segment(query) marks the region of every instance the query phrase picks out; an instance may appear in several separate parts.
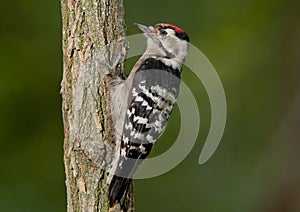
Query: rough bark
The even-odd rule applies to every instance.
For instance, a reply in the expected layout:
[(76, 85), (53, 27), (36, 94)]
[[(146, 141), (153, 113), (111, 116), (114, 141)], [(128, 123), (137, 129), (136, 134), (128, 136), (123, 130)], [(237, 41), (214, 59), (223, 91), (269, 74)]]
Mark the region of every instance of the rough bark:
[[(64, 63), (63, 74), (63, 78), (61, 86), (63, 119), (64, 125), (64, 159), (66, 178), (68, 212), (79, 211), (99, 211), (104, 212), (109, 210), (108, 199), (107, 171), (114, 152), (114, 132), (110, 117), (109, 98), (108, 92), (109, 86), (109, 79), (108, 75), (122, 75), (123, 64), (127, 49), (125, 38), (125, 29), (123, 5), (123, 0), (61, 0), (63, 27), (63, 59)], [(129, 211), (133, 211), (133, 195), (130, 191), (127, 199)], [(118, 205), (114, 211), (120, 211)]]

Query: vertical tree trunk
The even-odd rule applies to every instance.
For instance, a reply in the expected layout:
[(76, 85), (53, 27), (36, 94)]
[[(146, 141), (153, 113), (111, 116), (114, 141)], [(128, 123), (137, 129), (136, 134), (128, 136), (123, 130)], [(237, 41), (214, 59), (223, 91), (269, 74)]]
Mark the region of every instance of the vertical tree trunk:
[[(62, 85), (62, 107), (64, 126), (64, 158), (66, 177), (68, 212), (79, 211), (99, 211), (104, 212), (109, 210), (108, 199), (107, 171), (114, 152), (114, 134), (112, 124), (110, 120), (109, 95), (108, 96), (109, 82), (107, 75), (122, 75), (124, 59), (127, 51), (127, 47), (125, 39), (125, 29), (123, 5), (123, 0), (61, 0), (63, 25), (63, 56), (64, 64)], [(133, 196), (131, 191), (127, 199), (129, 211), (133, 211)], [(118, 205), (114, 211), (120, 211)]]

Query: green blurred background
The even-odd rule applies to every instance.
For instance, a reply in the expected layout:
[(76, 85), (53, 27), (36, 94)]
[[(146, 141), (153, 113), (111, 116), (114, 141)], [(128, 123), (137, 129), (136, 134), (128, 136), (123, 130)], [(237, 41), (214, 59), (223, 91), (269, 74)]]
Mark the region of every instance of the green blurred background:
[[(208, 132), (210, 121), (210, 113), (208, 97), (201, 83), (192, 73), (185, 69), (183, 78), (193, 92), (200, 106), (201, 120), (201, 127), (198, 141), (189, 156), (178, 166), (170, 172), (159, 177), (143, 180), (136, 180), (135, 185), (136, 212), (164, 211), (245, 212), (300, 212), (300, 138), (300, 26), (300, 1), (286, 0), (250, 0), (246, 1), (230, 0), (178, 1), (162, 0), (142, 1), (125, 1), (126, 22), (128, 27), (128, 35), (139, 33), (132, 23), (154, 24), (160, 22), (169, 22), (184, 28), (191, 38), (191, 42), (201, 50), (213, 63), (223, 83), (227, 97), (228, 109), (227, 125), (220, 145), (213, 157), (204, 166), (197, 163), (200, 152)], [(51, 0), (1, 1), (0, 24), (0, 117), (1, 142), (0, 159), (0, 211), (7, 212), (54, 212), (66, 211), (66, 198), (64, 182), (63, 153), (63, 130), (61, 112), (60, 82), (62, 77), (61, 28), (60, 2)], [(179, 111), (176, 107), (166, 133), (161, 140), (167, 140), (178, 129)], [(161, 141), (152, 155), (165, 151), (173, 143)]]

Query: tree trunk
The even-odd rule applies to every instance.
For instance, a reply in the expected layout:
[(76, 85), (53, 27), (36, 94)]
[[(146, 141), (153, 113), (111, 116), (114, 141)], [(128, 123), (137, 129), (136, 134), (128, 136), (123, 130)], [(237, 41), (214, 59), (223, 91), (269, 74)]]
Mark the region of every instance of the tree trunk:
[[(123, 5), (123, 0), (61, 0), (63, 25), (63, 59), (64, 63), (63, 78), (61, 86), (63, 119), (64, 125), (64, 159), (66, 178), (68, 212), (79, 211), (99, 211), (104, 212), (109, 210), (108, 198), (107, 171), (114, 155), (115, 147), (114, 132), (110, 116), (109, 97), (109, 75), (123, 75), (123, 64), (127, 51), (127, 47), (125, 39), (125, 29)], [(131, 190), (128, 195), (127, 199), (129, 211), (133, 211), (133, 195)], [(117, 205), (113, 211), (121, 211)]]

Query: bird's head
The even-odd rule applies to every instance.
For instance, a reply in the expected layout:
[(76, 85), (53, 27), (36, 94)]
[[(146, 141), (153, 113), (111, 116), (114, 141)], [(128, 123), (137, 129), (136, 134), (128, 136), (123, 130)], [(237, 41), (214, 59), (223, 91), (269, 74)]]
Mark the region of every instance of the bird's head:
[(173, 25), (169, 24), (160, 23), (153, 26), (147, 26), (139, 24), (135, 24), (145, 35), (147, 38), (147, 49), (145, 54), (163, 59), (165, 63), (170, 63), (175, 68), (179, 68), (182, 64), (186, 58), (189, 44), (189, 37), (185, 31)]

